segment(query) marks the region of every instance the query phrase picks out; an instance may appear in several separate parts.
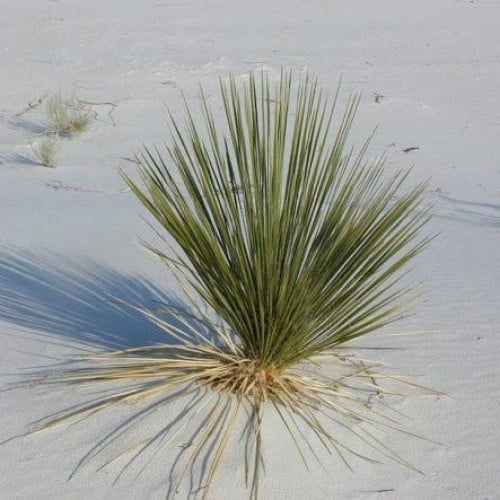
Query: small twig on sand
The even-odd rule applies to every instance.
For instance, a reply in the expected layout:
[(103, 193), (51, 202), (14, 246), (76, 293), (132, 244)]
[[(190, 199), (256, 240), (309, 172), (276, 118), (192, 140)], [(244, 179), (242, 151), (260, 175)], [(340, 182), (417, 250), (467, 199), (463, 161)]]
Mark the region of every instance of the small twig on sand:
[(393, 492), (396, 490), (392, 488), (388, 488), (386, 489), (372, 490), (368, 490), (360, 491), (360, 493), (384, 493)]
[(35, 110), (41, 105), (43, 100), (46, 96), (45, 95), (37, 99), (35, 99), (28, 103), (27, 107), (23, 109), (23, 110), (15, 114), (14, 117), (19, 117), (23, 115), (28, 112)]
[(99, 105), (108, 106), (110, 107), (109, 113), (108, 111), (107, 116), (109, 116), (110, 121), (103, 120), (99, 120), (97, 117), (97, 113), (95, 113), (95, 119), (111, 125), (115, 127), (116, 123), (112, 115), (114, 111), (118, 105), (114, 103), (110, 102), (98, 102), (86, 101), (79, 99), (78, 98), (78, 102), (85, 105), (96, 106), (101, 106)]
[(420, 146), (412, 146), (414, 147), (409, 147), (402, 149), (403, 154), (404, 153), (408, 153), (412, 151), (420, 149)]
[(121, 159), (135, 164), (138, 165), (140, 164), (139, 160), (138, 160), (134, 158), (124, 156), (120, 156), (122, 157), (118, 157)]
[(115, 191), (107, 190), (103, 190), (92, 188), (74, 185), (68, 184), (64, 184), (60, 181), (49, 182), (41, 181), (42, 184), (55, 190), (62, 190), (80, 192), (94, 193), (105, 194), (120, 194), (125, 193), (130, 191), (130, 188)]

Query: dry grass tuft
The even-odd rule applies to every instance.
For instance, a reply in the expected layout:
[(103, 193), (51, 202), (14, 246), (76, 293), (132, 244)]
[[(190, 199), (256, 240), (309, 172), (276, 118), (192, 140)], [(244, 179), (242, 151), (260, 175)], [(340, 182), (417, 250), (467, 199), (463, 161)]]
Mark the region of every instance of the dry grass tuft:
[(57, 166), (59, 150), (59, 144), (57, 140), (53, 138), (45, 136), (41, 138), (36, 139), (30, 143), (30, 146), (33, 154), (38, 162), (45, 167), (54, 168)]
[[(152, 435), (119, 452), (101, 468), (127, 456), (127, 460), (115, 480), (119, 480), (137, 459), (155, 447), (147, 464), (140, 469), (139, 475), (157, 454), (176, 443), (189, 442), (182, 447), (170, 473), (171, 481), (167, 497), (174, 499), (188, 479), (189, 494), (206, 498), (233, 434), (246, 421), (242, 448), (245, 476), (251, 498), (258, 498), (259, 480), (264, 464), (262, 428), (266, 411), (274, 410), (288, 433), (300, 459), (309, 468), (308, 452), (318, 446), (334, 452), (345, 466), (352, 470), (352, 458), (379, 465), (384, 458), (416, 471), (422, 472), (395, 450), (384, 443), (380, 433), (397, 432), (403, 436), (431, 441), (399, 425), (401, 415), (391, 408), (387, 398), (410, 394), (443, 395), (392, 371), (378, 362), (362, 359), (340, 347), (334, 351), (326, 351), (285, 369), (271, 369), (264, 367), (254, 359), (248, 359), (225, 329), (218, 332), (218, 346), (210, 340), (206, 329), (207, 319), (200, 320), (196, 334), (199, 342), (189, 343), (182, 332), (147, 310), (143, 310), (144, 314), (170, 335), (178, 336), (179, 345), (157, 345), (92, 354), (76, 360), (78, 365), (30, 379), (29, 383), (61, 388), (77, 386), (116, 385), (115, 389), (89, 401), (56, 413), (39, 424), (32, 432), (39, 432), (87, 418), (99, 411), (111, 410), (118, 404), (129, 403), (140, 404), (140, 410), (104, 438), (81, 459), (70, 478), (82, 467), (102, 453), (136, 425), (140, 425), (145, 415), (160, 410), (166, 400), (170, 403), (186, 395), (195, 394), (195, 403), (190, 403), (171, 419), (177, 424), (154, 431)], [(205, 415), (203, 423), (193, 435), (188, 430), (200, 413)], [(304, 441), (303, 427), (311, 429), (316, 442)], [(209, 332), (211, 336), (215, 333), (211, 326)], [(176, 320), (185, 321), (181, 315)]]
[(43, 111), (47, 125), (53, 132), (70, 134), (68, 133), (81, 132), (87, 129), (91, 122), (96, 117), (91, 107), (81, 102), (75, 94), (69, 99), (64, 98), (61, 94), (54, 94), (43, 103)]

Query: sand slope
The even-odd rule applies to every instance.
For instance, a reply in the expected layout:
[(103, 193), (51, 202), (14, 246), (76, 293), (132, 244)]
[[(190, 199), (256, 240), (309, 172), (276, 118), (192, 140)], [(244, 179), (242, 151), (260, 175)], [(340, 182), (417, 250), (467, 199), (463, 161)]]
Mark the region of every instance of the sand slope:
[[(125, 159), (142, 143), (159, 144), (164, 138), (164, 102), (175, 112), (180, 109), (179, 87), (194, 101), (199, 81), (214, 90), (218, 75), (229, 71), (238, 74), (261, 67), (276, 74), (281, 65), (314, 69), (323, 83), (333, 88), (342, 73), (345, 91), (363, 91), (363, 101), (354, 138), (363, 138), (378, 124), (373, 151), (387, 149), (389, 166), (414, 166), (414, 179), (430, 177), (435, 214), (431, 229), (442, 234), (419, 261), (413, 278), (424, 283), (425, 299), (417, 315), (391, 331), (438, 330), (445, 333), (380, 339), (380, 343), (403, 346), (407, 349), (378, 356), (454, 397), (401, 398), (393, 404), (410, 417), (409, 426), (443, 445), (403, 440), (390, 433), (386, 439), (426, 472), (423, 476), (391, 463), (378, 467), (356, 462), (354, 475), (333, 457), (324, 456), (326, 472), (314, 464), (309, 473), (300, 464), (287, 437), (268, 426), (268, 472), (262, 484), (262, 498), (315, 499), (495, 499), (500, 492), (500, 400), (498, 392), (500, 345), (500, 163), (497, 150), (500, 133), (500, 30), (500, 1), (423, 0), (419, 2), (345, 0), (253, 2), (143, 0), (2, 2), (0, 21), (0, 308), (0, 370), (7, 375), (73, 353), (82, 341), (98, 341), (101, 346), (137, 344), (143, 331), (148, 341), (156, 341), (161, 335), (142, 320), (100, 302), (98, 297), (107, 294), (149, 305), (177, 291), (167, 273), (142, 250), (136, 239), (153, 237), (139, 216), (144, 214), (117, 174), (118, 166), (132, 172), (135, 166)], [(156, 462), (134, 483), (133, 474), (112, 487), (120, 464), (112, 464), (99, 471), (90, 463), (70, 483), (65, 480), (84, 453), (131, 408), (96, 418), (91, 425), (66, 428), (6, 443), (0, 452), (0, 499), (164, 498), (168, 457)], [(27, 142), (44, 128), (36, 111), (24, 110), (50, 91), (73, 91), (95, 105), (99, 119), (82, 135), (62, 142), (61, 163), (54, 171), (32, 163)], [(59, 395), (40, 395), (31, 389), (0, 394), (0, 441), (23, 431), (28, 423), (54, 410)], [(242, 482), (235, 474), (240, 456), (233, 449), (210, 498), (246, 498)], [(166, 408), (158, 423), (179, 411), (179, 406)], [(81, 397), (75, 390), (66, 396), (68, 405)]]

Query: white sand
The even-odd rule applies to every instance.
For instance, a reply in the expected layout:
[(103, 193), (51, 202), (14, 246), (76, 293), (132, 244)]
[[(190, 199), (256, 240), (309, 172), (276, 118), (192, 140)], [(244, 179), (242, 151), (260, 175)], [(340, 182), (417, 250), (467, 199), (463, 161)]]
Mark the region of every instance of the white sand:
[[(396, 343), (407, 350), (378, 355), (403, 371), (421, 376), (418, 381), (449, 393), (453, 398), (400, 398), (392, 404), (410, 416), (408, 427), (444, 444), (438, 445), (405, 439), (389, 433), (385, 439), (426, 472), (423, 476), (390, 462), (379, 467), (354, 460), (355, 474), (348, 471), (335, 457), (323, 456), (326, 472), (312, 462), (312, 471), (305, 471), (288, 439), (268, 421), (266, 447), (267, 473), (261, 484), (264, 499), (500, 499), (500, 396), (498, 391), (500, 348), (500, 162), (498, 153), (500, 132), (500, 1), (423, 0), (415, 2), (397, 0), (281, 1), (274, 2), (134, 0), (80, 1), (4, 0), (0, 12), (0, 274), (1, 372), (19, 374), (20, 370), (48, 362), (41, 356), (63, 357), (73, 351), (78, 340), (99, 333), (107, 346), (115, 338), (126, 344), (137, 342), (142, 330), (152, 342), (158, 336), (138, 317), (129, 318), (100, 304), (93, 293), (105, 293), (149, 303), (153, 292), (139, 285), (138, 276), (167, 292), (175, 288), (159, 265), (138, 246), (137, 237), (154, 238), (139, 216), (143, 212), (132, 195), (125, 192), (116, 168), (134, 169), (134, 165), (119, 158), (133, 153), (141, 142), (158, 145), (164, 139), (164, 102), (175, 111), (181, 108), (177, 86), (195, 100), (198, 81), (213, 89), (218, 74), (230, 71), (239, 74), (262, 66), (276, 73), (280, 65), (312, 68), (326, 86), (332, 86), (343, 73), (345, 91), (362, 90), (364, 96), (355, 136), (362, 139), (378, 123), (379, 128), (372, 151), (388, 148), (389, 166), (415, 166), (414, 179), (431, 177), (436, 214), (431, 229), (443, 233), (418, 262), (413, 278), (424, 283), (426, 294), (417, 315), (391, 331), (439, 330), (445, 333), (380, 339), (384, 345)], [(123, 408), (80, 425), (8, 442), (0, 450), (0, 499), (163, 499), (172, 454), (163, 455), (135, 483), (131, 474), (112, 487), (119, 466), (112, 465), (96, 473), (97, 464), (90, 463), (68, 483), (67, 476), (96, 440), (133, 409)], [(99, 120), (80, 136), (62, 142), (61, 163), (54, 171), (25, 161), (38, 116), (34, 111), (17, 116), (30, 102), (49, 92), (75, 90), (89, 102), (113, 102), (117, 107), (95, 106)], [(59, 408), (60, 395), (40, 396), (29, 390), (0, 393), (0, 440), (22, 432), (31, 421)], [(241, 456), (231, 450), (210, 498), (247, 498), (241, 480), (236, 473)], [(165, 409), (158, 425), (182, 409), (179, 405)], [(56, 190), (43, 183), (60, 183), (84, 190)], [(66, 396), (68, 405), (80, 400), (78, 390)], [(13, 268), (14, 256), (23, 260), (18, 271)], [(373, 93), (384, 95), (376, 103)]]

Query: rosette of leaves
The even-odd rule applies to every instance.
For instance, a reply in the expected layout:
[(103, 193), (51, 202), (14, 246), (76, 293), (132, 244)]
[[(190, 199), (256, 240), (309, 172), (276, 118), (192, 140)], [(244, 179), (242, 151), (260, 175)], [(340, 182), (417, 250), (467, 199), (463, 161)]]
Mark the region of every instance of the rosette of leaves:
[[(198, 120), (187, 105), (184, 123), (169, 115), (169, 140), (163, 149), (144, 148), (137, 158), (140, 180), (124, 176), (131, 189), (175, 245), (149, 248), (169, 266), (192, 301), (191, 312), (171, 308), (172, 322), (147, 310), (142, 311), (174, 338), (176, 342), (93, 355), (92, 367), (70, 369), (49, 379), (55, 383), (131, 381), (135, 386), (65, 412), (47, 422), (46, 426), (130, 400), (152, 401), (156, 408), (165, 394), (177, 397), (193, 389), (213, 399), (201, 409), (203, 397), (172, 419), (189, 422), (197, 412), (204, 416), (191, 446), (184, 451), (189, 458), (177, 480), (195, 474), (197, 464), (203, 464), (197, 476), (205, 497), (236, 427), (244, 422), (247, 436), (242, 458), (251, 496), (256, 497), (263, 463), (262, 432), (266, 410), (275, 412), (306, 463), (304, 448), (317, 446), (301, 441), (301, 426), (308, 428), (319, 444), (336, 453), (349, 466), (349, 455), (376, 461), (370, 454), (375, 451), (405, 465), (410, 465), (371, 431), (369, 426), (399, 428), (372, 396), (385, 392), (378, 380), (398, 381), (388, 373), (381, 378), (377, 365), (345, 354), (352, 342), (404, 317), (413, 291), (399, 282), (409, 264), (430, 240), (420, 234), (430, 215), (422, 205), (426, 183), (407, 188), (408, 172), (388, 172), (383, 159), (367, 159), (368, 141), (356, 150), (347, 143), (360, 98), (353, 96), (339, 114), (338, 94), (331, 100), (311, 74), (303, 75), (295, 81), (291, 72), (283, 71), (278, 81), (272, 81), (265, 73), (251, 74), (240, 84), (234, 76), (220, 80), (221, 114), (214, 113), (203, 90)], [(338, 438), (336, 428), (347, 432), (366, 446), (367, 453)], [(152, 444), (171, 439), (166, 431), (155, 434), (144, 443), (138, 454)], [(117, 436), (109, 436), (102, 447)]]

